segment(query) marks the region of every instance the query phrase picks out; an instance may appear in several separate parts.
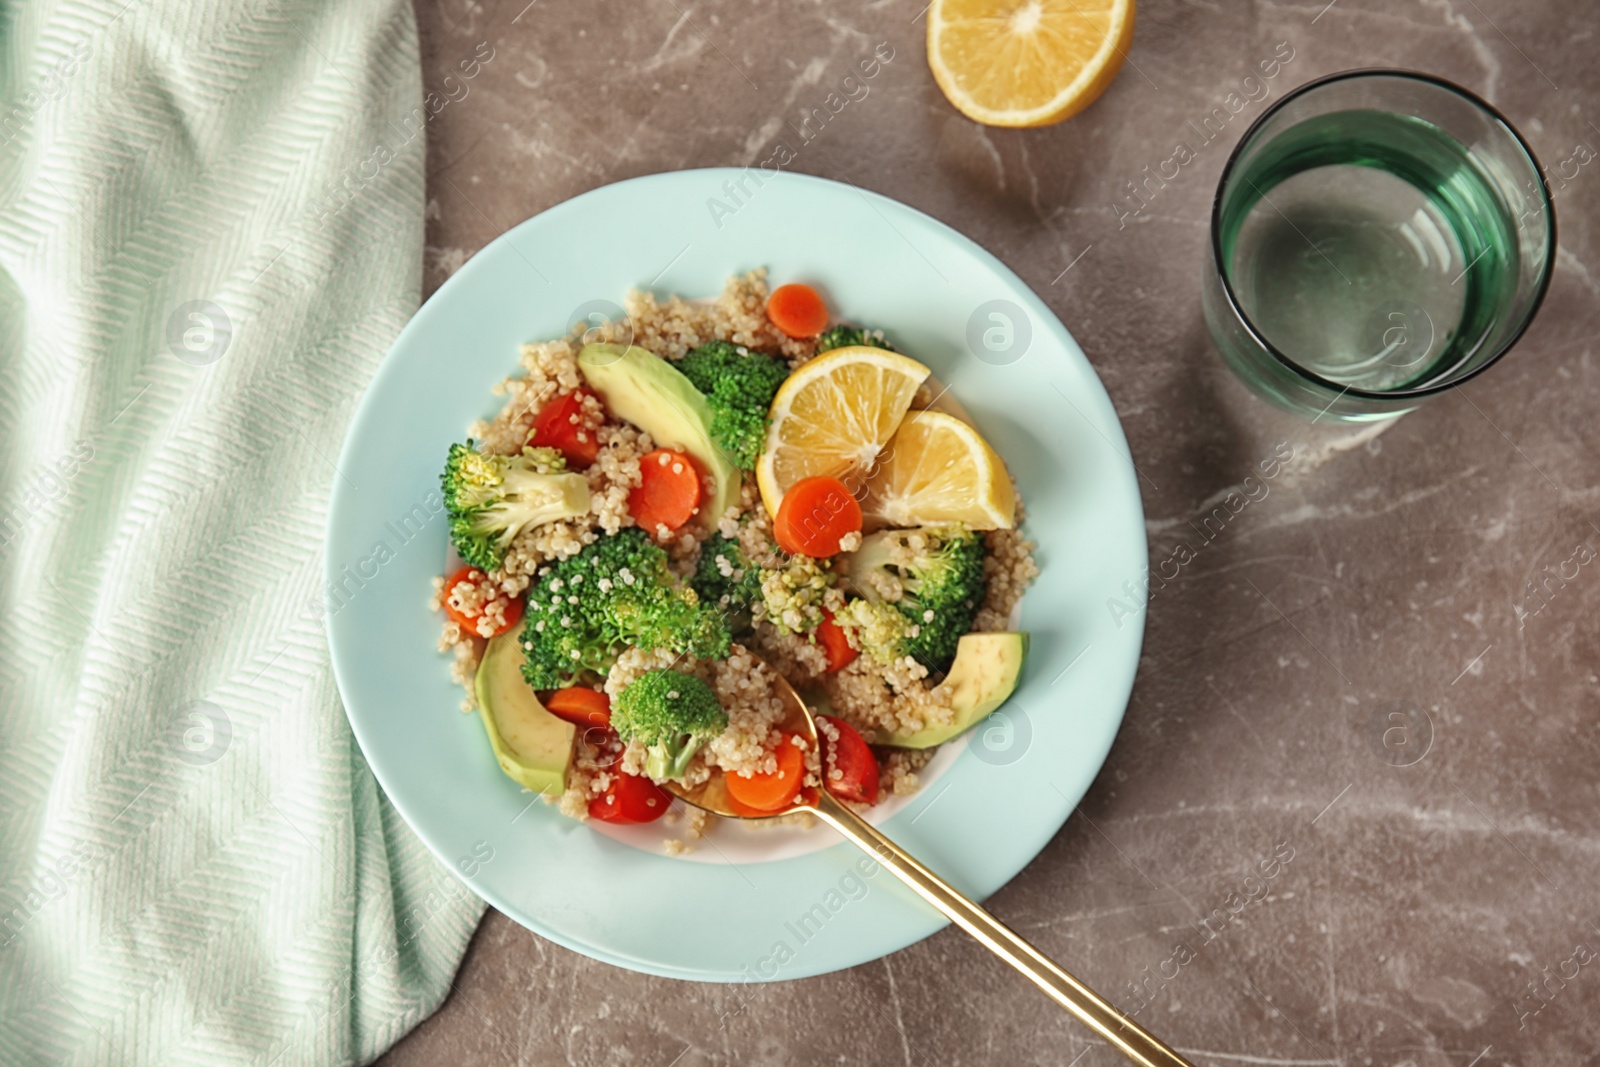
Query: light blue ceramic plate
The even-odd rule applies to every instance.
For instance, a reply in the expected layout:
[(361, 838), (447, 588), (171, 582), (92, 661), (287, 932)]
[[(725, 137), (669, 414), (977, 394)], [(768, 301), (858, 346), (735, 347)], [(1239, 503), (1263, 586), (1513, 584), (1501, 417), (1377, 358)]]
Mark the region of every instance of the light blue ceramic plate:
[(591, 191), (521, 224), (478, 253), (427, 302), (397, 339), (363, 400), (340, 458), (328, 533), (329, 635), (337, 678), (355, 735), (390, 800), (428, 846), (485, 900), (542, 936), (598, 959), (651, 974), (702, 980), (804, 977), (867, 962), (933, 934), (945, 921), (882, 870), (862, 878), (854, 850), (820, 826), (802, 840), (724, 826), (687, 859), (660, 854), (660, 827), (618, 835), (565, 819), (499, 774), (476, 716), (463, 715), (425, 603), (446, 555), (447, 534), (435, 491), (446, 447), (500, 405), (489, 387), (515, 369), (519, 343), (559, 335), (594, 301), (618, 302), (632, 286), (691, 296), (716, 295), (727, 275), (765, 264), (773, 279), (816, 283), (841, 318), (881, 327), (950, 386), (1018, 478), (1043, 575), (1024, 599), (1020, 624), (1034, 636), (1021, 688), (985, 728), (931, 767), (924, 788), (881, 822), (892, 836), (966, 893), (982, 900), (1016, 874), (1060, 828), (1101, 766), (1125, 710), (1140, 650), (1143, 619), (1107, 604), (1137, 605), (1122, 586), (1140, 578), (1147, 558), (1140, 496), (1117, 417), (1098, 379), (1067, 330), (1014, 273), (966, 237), (914, 209), (850, 186), (795, 174), (702, 170), (647, 176)]

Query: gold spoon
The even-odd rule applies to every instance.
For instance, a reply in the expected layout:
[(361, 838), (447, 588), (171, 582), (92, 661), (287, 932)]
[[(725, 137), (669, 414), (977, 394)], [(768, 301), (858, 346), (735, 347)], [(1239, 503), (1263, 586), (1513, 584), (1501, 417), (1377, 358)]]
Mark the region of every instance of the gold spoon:
[[(1188, 1061), (1115, 1008), (925, 866), (824, 789), (805, 789), (791, 806), (761, 817), (769, 818), (804, 811), (816, 815), (878, 861), (952, 921), (1039, 986), (1049, 996), (1133, 1062), (1148, 1067), (1193, 1067)], [(666, 782), (663, 787), (688, 803), (726, 818), (749, 818), (732, 808), (721, 771), (714, 771), (709, 779), (691, 788), (680, 782)], [(817, 726), (810, 710), (790, 684), (773, 671), (774, 683), (787, 707), (787, 717), (781, 725), (818, 746)]]

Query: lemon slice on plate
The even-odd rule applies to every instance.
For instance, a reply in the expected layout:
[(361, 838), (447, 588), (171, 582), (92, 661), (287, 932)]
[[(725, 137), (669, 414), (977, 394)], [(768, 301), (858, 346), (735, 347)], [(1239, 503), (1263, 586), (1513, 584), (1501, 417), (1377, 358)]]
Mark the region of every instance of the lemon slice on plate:
[(1003, 462), (973, 426), (942, 411), (924, 410), (907, 414), (868, 480), (862, 510), (868, 525), (905, 527), (960, 522), (976, 530), (1013, 527), (1016, 494)]
[(842, 478), (850, 472), (872, 470), (882, 449), (898, 428), (917, 391), (930, 372), (928, 367), (904, 355), (866, 346), (850, 346), (828, 352), (801, 365), (783, 384), (773, 399), (766, 445), (756, 467), (758, 485), (765, 508), (775, 517), (784, 492), (802, 478), (823, 475)]
[(1012, 127), (1040, 126), (1060, 122), (1092, 103), (1113, 81), (1131, 44), (1134, 21), (1134, 0), (933, 0), (928, 12), (927, 58), (935, 80), (952, 104), (971, 119), (988, 125)]

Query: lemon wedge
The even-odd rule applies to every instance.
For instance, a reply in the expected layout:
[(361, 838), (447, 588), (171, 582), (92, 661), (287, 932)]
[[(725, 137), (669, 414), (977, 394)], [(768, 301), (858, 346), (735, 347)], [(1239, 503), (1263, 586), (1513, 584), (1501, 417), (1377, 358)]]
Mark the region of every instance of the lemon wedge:
[(766, 511), (775, 516), (786, 489), (803, 478), (822, 475), (844, 479), (852, 473), (864, 474), (876, 468), (880, 452), (899, 427), (921, 383), (929, 376), (929, 368), (904, 355), (866, 346), (851, 346), (833, 350), (801, 365), (783, 384), (773, 399), (766, 443), (756, 468), (757, 482)]
[(922, 410), (909, 413), (880, 456), (878, 464), (866, 482), (866, 495), (861, 504), (867, 526), (913, 527), (958, 522), (978, 530), (1014, 527), (1015, 491), (1002, 460), (972, 425), (941, 411)]
[(952, 104), (971, 119), (991, 126), (1028, 127), (1058, 123), (1088, 106), (1112, 83), (1132, 42), (1135, 0), (933, 0), (928, 12), (927, 55), (934, 78)]

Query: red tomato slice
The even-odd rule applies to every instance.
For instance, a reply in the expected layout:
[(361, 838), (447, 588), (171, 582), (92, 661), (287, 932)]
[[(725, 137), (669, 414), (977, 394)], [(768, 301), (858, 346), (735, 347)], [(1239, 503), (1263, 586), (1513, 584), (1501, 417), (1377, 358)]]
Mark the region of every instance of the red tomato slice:
[(818, 639), (822, 645), (827, 657), (827, 673), (834, 673), (849, 665), (859, 654), (858, 650), (851, 646), (844, 631), (834, 620), (834, 616), (827, 609), (823, 609), (823, 620), (816, 632)]
[(604, 793), (590, 800), (587, 812), (591, 818), (619, 824), (636, 824), (652, 822), (664, 815), (671, 801), (672, 797), (649, 779), (613, 770), (612, 779)]
[[(841, 799), (868, 804), (878, 803), (880, 787), (879, 767), (870, 747), (856, 729), (842, 720), (831, 716), (818, 716), (819, 723), (826, 723), (837, 729), (839, 737), (837, 742), (831, 741), (827, 733), (819, 729), (819, 736), (823, 743), (823, 780), (829, 792)], [(841, 771), (841, 777), (835, 780), (829, 772), (832, 768)]]
[[(450, 599), (457, 585), (473, 582), (472, 575), (479, 572), (472, 566), (463, 566), (447, 580), (441, 600), (443, 609), (449, 618), (473, 635), (480, 636), (477, 627), (483, 612), (468, 613), (451, 604)], [(493, 599), (504, 602), (504, 622), (489, 636), (496, 636), (513, 628), (521, 622), (525, 605), (521, 598), (501, 595)]]
[(584, 424), (582, 418), (583, 398), (594, 394), (582, 389), (560, 395), (545, 405), (536, 416), (529, 444), (535, 447), (549, 447), (557, 449), (565, 457), (569, 468), (579, 470), (588, 467), (598, 455), (600, 446), (594, 431)]

